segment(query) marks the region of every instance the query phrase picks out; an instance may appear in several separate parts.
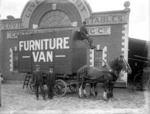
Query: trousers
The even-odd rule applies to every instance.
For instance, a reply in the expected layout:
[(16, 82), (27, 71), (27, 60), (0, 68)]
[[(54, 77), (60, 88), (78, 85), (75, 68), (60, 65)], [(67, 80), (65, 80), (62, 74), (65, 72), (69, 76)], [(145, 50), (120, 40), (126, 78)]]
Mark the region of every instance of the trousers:
[(91, 47), (93, 43), (93, 39), (88, 36), (85, 35), (81, 33), (81, 39), (89, 41), (88, 42), (90, 47)]
[(42, 83), (43, 82), (36, 82), (35, 87), (36, 92), (35, 93), (38, 100), (39, 98), (39, 88), (40, 88), (42, 96), (43, 96), (43, 99), (45, 99), (45, 94), (44, 87)]
[(54, 84), (48, 84), (48, 98), (52, 99), (54, 95)]

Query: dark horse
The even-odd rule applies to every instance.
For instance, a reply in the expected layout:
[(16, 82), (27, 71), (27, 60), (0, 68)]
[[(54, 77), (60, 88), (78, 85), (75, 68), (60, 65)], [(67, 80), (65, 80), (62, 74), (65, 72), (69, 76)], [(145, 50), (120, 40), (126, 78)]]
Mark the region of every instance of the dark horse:
[(108, 100), (109, 98), (113, 97), (113, 88), (115, 83), (117, 79), (123, 75), (123, 73), (128, 72), (126, 73), (130, 73), (132, 72), (131, 68), (124, 58), (125, 57), (121, 56), (117, 58), (110, 62), (109, 61), (109, 66), (108, 64), (106, 65), (110, 68), (109, 70), (105, 70), (102, 68), (91, 67), (87, 65), (85, 65), (80, 68), (79, 69), (77, 73), (77, 77), (79, 84), (78, 83), (79, 93), (79, 97), (83, 97), (83, 94), (87, 94), (86, 93), (85, 89), (86, 83), (94, 84), (94, 91), (96, 87), (97, 82), (98, 83), (103, 83), (104, 92), (103, 94), (103, 98), (104, 100)]

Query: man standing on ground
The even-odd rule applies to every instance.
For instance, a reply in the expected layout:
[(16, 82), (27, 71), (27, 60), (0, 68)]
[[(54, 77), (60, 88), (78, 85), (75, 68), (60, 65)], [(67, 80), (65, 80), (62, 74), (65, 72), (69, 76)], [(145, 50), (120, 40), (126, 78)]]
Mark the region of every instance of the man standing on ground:
[(55, 79), (55, 75), (52, 67), (49, 67), (49, 71), (47, 76), (47, 80), (48, 94), (48, 98), (51, 99), (52, 99), (54, 95), (54, 91)]
[(34, 82), (36, 93), (35, 91), (37, 100), (39, 99), (39, 86), (41, 91), (42, 92), (43, 98), (44, 101), (45, 99), (45, 93), (43, 83), (43, 79), (42, 72), (40, 70), (40, 66), (38, 65), (34, 66), (36, 67), (36, 69), (33, 73), (33, 77), (32, 81)]
[(91, 49), (93, 49), (97, 47), (93, 45), (93, 39), (89, 37), (89, 36), (88, 32), (86, 28), (86, 21), (83, 21), (83, 25), (80, 29), (80, 35), (81, 39), (85, 40), (86, 39)]

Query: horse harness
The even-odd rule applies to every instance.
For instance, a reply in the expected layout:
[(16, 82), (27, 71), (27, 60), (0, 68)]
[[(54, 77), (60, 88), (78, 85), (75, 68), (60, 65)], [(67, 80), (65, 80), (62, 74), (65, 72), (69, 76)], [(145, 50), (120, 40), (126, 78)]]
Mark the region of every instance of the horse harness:
[[(105, 73), (98, 78), (102, 77), (110, 82), (111, 79), (109, 78), (111, 78), (108, 74), (107, 76), (108, 73), (114, 76), (112, 77), (115, 77), (115, 80), (112, 80), (111, 83), (115, 83), (116, 79), (118, 78), (116, 73), (111, 71), (104, 71), (102, 72)], [(83, 82), (90, 83), (95, 83), (96, 79), (95, 77), (95, 79), (91, 79), (90, 77), (85, 76), (85, 80), (86, 79), (89, 81), (85, 81)]]

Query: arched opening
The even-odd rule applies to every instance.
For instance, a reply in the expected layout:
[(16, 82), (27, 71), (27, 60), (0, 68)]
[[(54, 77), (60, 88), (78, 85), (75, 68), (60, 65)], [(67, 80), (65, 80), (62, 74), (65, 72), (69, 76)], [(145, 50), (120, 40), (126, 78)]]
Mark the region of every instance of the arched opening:
[(63, 12), (60, 10), (54, 10), (56, 11), (51, 11), (45, 14), (41, 19), (39, 23), (39, 27), (42, 28), (50, 28), (63, 27), (67, 27), (71, 26), (71, 21), (69, 17)]

